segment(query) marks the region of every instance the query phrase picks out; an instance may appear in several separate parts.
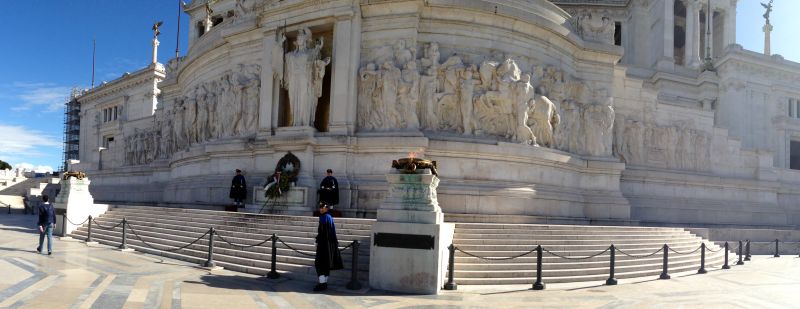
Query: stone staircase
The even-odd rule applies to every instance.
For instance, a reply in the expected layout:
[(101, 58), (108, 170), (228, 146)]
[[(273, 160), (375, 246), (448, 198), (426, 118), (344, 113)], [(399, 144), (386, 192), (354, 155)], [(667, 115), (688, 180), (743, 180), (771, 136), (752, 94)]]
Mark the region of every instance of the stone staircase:
[[(314, 268), (315, 237), (317, 233), (318, 217), (263, 215), (191, 209), (136, 206), (116, 206), (95, 220), (101, 225), (107, 227), (117, 225), (124, 217), (140, 237), (155, 248), (171, 249), (188, 244), (204, 234), (213, 226), (219, 235), (234, 244), (247, 245), (259, 243), (267, 239), (274, 233), (288, 245), (309, 255), (298, 253), (277, 242), (277, 271), (284, 276), (295, 279), (316, 281), (316, 274)], [(214, 259), (217, 265), (230, 270), (261, 275), (265, 275), (270, 271), (271, 257), (271, 241), (252, 248), (237, 248), (215, 237), (214, 246)], [(335, 218), (340, 248), (348, 245), (354, 240), (359, 240), (361, 244), (359, 252), (359, 279), (366, 287), (368, 280), (370, 233), (373, 220), (345, 218)], [(172, 252), (154, 249), (144, 244), (128, 228), (127, 243), (130, 248), (144, 252), (201, 264), (207, 260), (208, 242), (207, 236), (187, 248)], [(92, 239), (102, 244), (116, 246), (120, 244), (122, 231), (119, 227), (113, 230), (102, 229), (95, 224), (92, 229)], [(346, 269), (332, 272), (331, 283), (344, 284), (350, 281), (352, 249), (341, 251)], [(82, 240), (86, 240), (88, 224), (85, 224), (69, 236)], [(69, 218), (77, 223), (82, 218)]]
[[(230, 242), (246, 245), (262, 242), (275, 233), (289, 245), (311, 256), (300, 254), (279, 243), (277, 253), (277, 271), (290, 278), (312, 281), (317, 279), (313, 268), (317, 217), (300, 216), (265, 215), (193, 209), (138, 206), (117, 206), (95, 220), (103, 226), (114, 226), (125, 217), (141, 238), (156, 248), (171, 249), (190, 243), (213, 227)], [(604, 251), (611, 244), (631, 255), (642, 256), (652, 253), (667, 244), (676, 251), (687, 252), (695, 250), (704, 240), (681, 228), (569, 225), (476, 223), (457, 223), (453, 242), (458, 248), (477, 256), (499, 258), (519, 255), (534, 249), (538, 244), (557, 254), (569, 257), (584, 257)], [(455, 282), (462, 285), (484, 285), (531, 284), (536, 280), (536, 252), (515, 259), (499, 261), (487, 261), (456, 251)], [(543, 278), (545, 283), (561, 283), (595, 281), (600, 285), (608, 278), (609, 252), (587, 259), (571, 260), (559, 258), (547, 253), (543, 254)], [(244, 249), (232, 246), (216, 238), (214, 258), (218, 265), (235, 271), (264, 275), (270, 270), (271, 243)], [(359, 279), (365, 286), (368, 281), (370, 236), (373, 219), (335, 218), (341, 248), (357, 239), (362, 243), (359, 252)], [(616, 278), (658, 277), (662, 268), (662, 251), (649, 257), (631, 258), (617, 251), (616, 256)], [(128, 230), (127, 242), (129, 247), (139, 251), (201, 264), (207, 259), (207, 236), (185, 249), (174, 252), (154, 249), (140, 242), (132, 231)], [(699, 268), (700, 252), (681, 255), (669, 252), (669, 273), (694, 272)], [(94, 225), (92, 239), (106, 245), (120, 245), (121, 229), (106, 230)], [(350, 279), (351, 249), (342, 252), (346, 268), (332, 273), (331, 282), (342, 285)], [(718, 245), (706, 241), (709, 250), (720, 250), (716, 253), (706, 252), (706, 269), (711, 270), (718, 269), (723, 263), (723, 253)], [(70, 234), (74, 238), (85, 240), (87, 233), (87, 224)]]
[[(697, 249), (704, 240), (683, 229), (675, 228), (592, 226), (558, 225), (457, 223), (453, 242), (457, 248), (477, 256), (499, 258), (520, 255), (540, 245), (556, 254), (568, 257), (586, 257), (606, 250), (611, 244), (631, 255), (639, 257), (655, 252), (666, 243), (674, 250), (684, 253)], [(532, 284), (536, 277), (536, 252), (515, 259), (496, 261), (486, 261), (456, 250), (455, 263), (455, 280), (457, 284), (470, 285)], [(586, 259), (570, 260), (557, 257), (544, 252), (542, 276), (545, 283), (558, 283), (595, 281), (601, 284), (609, 277), (609, 253)], [(616, 251), (616, 279), (642, 277), (658, 278), (662, 270), (663, 252), (648, 257), (632, 258)], [(669, 273), (696, 271), (700, 264), (700, 251), (692, 254), (678, 255), (673, 252), (669, 254)], [(706, 252), (706, 270), (718, 269), (724, 262), (724, 250), (716, 253)], [(720, 250), (719, 246), (707, 241), (708, 250)]]

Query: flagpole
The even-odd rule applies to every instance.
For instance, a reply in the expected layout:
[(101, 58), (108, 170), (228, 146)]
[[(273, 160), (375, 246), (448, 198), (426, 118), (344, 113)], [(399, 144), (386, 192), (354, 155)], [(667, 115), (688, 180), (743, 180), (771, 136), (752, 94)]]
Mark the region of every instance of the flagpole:
[(92, 63), (92, 71), (91, 84), (91, 88), (94, 88), (95, 76), (95, 69), (96, 49), (96, 40), (97, 39), (93, 38), (93, 44)]
[(175, 58), (179, 58), (179, 46), (180, 34), (180, 30), (181, 22), (180, 24), (181, 14), (181, 4), (182, 0), (178, 0), (177, 3), (178, 3), (177, 22), (176, 46), (175, 53)]

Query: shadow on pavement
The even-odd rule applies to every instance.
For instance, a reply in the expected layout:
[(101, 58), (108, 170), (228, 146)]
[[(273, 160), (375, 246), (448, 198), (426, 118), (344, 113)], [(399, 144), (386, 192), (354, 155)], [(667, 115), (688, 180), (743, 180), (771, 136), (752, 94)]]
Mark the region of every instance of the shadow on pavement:
[(279, 279), (268, 279), (265, 277), (256, 278), (237, 275), (221, 275), (209, 274), (201, 277), (201, 281), (185, 280), (184, 283), (205, 285), (209, 287), (227, 289), (247, 290), (277, 292), (293, 292), (307, 294), (322, 294), (330, 296), (363, 296), (368, 295), (372, 296), (379, 295), (389, 295), (380, 291), (365, 289), (352, 291), (346, 290), (345, 286), (331, 285), (328, 290), (321, 292), (313, 292), (314, 283), (305, 281), (291, 279), (283, 277)]

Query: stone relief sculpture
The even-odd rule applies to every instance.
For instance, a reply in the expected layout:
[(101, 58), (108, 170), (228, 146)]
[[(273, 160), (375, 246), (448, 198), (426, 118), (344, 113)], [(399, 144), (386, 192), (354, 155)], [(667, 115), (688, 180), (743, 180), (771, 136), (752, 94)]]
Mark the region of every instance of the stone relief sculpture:
[(604, 16), (597, 12), (591, 13), (583, 13), (577, 17), (577, 25), (578, 31), (584, 40), (610, 44), (614, 44), (615, 23), (610, 17)]
[(416, 49), (407, 47), (405, 41), (392, 44), (375, 48), (371, 54), (373, 61), (365, 63), (359, 72), (358, 125), (361, 131), (421, 130), (432, 132), (450, 132), (472, 137), (491, 136), (519, 143), (554, 148), (583, 155), (608, 156), (612, 154), (614, 118), (613, 100), (603, 89), (596, 94), (582, 81), (566, 77), (563, 71), (555, 67), (534, 66), (526, 73), (514, 58), (497, 53), (470, 63), (455, 52), (442, 62), (438, 43), (434, 42), (422, 45), (422, 56), (416, 60)]
[(166, 105), (161, 105), (155, 114), (153, 127), (143, 130), (136, 130), (129, 136), (125, 137), (125, 162), (130, 165), (147, 164), (157, 159), (170, 158), (174, 152), (185, 150), (194, 145), (214, 140), (255, 134), (257, 130), (261, 67), (257, 64), (238, 64), (234, 70), (225, 72), (219, 77), (190, 87), (186, 94), (172, 100)]
[[(280, 78), (282, 87), (288, 90), (289, 98), (289, 103), (291, 107), (291, 126), (313, 126), (317, 102), (322, 94), (322, 85), (326, 67), (332, 60), (328, 57), (321, 59), (321, 50), (323, 46), (323, 39), (318, 40), (310, 49), (309, 46), (312, 40), (312, 32), (307, 28), (303, 28), (298, 33), (294, 44), (296, 49), (284, 55), (283, 74)], [(279, 40), (280, 46), (286, 39), (283, 34)]]
[(711, 136), (703, 131), (692, 129), (690, 125), (684, 122), (679, 122), (666, 126), (660, 126), (651, 122), (647, 122), (634, 119), (627, 119), (615, 129), (620, 137), (615, 140), (616, 155), (629, 165), (655, 166), (666, 168), (693, 171), (707, 171), (710, 167)]

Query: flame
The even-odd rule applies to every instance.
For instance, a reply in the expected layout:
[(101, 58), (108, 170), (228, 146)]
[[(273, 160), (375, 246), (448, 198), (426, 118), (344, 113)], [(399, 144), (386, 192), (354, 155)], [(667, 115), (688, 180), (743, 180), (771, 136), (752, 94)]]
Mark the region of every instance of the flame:
[(425, 148), (419, 148), (416, 150), (412, 151), (408, 153), (407, 157), (410, 158), (419, 158), (423, 157)]

